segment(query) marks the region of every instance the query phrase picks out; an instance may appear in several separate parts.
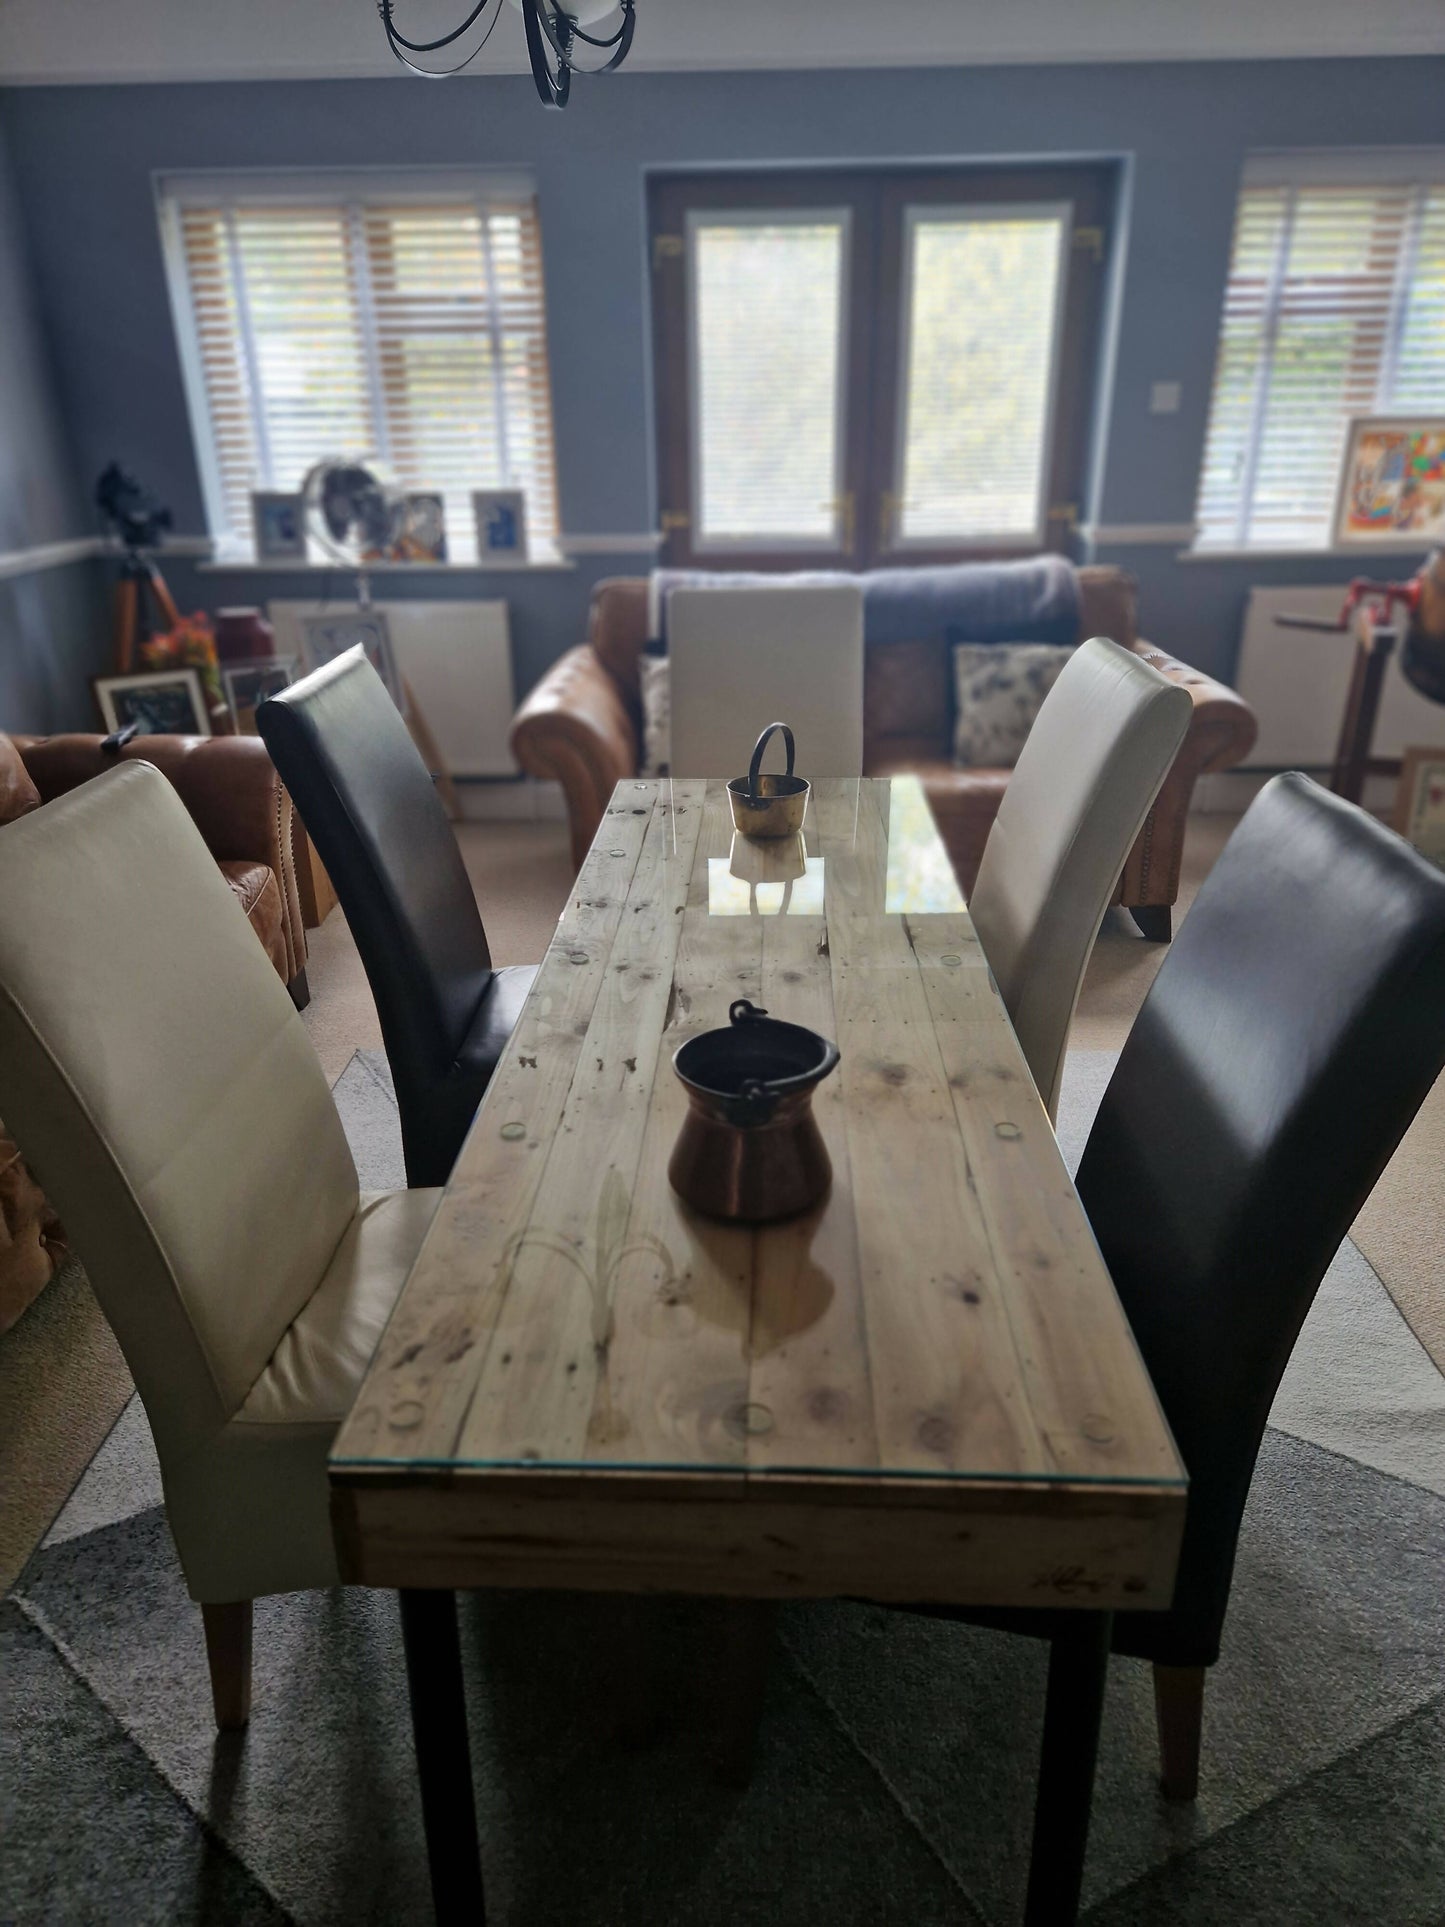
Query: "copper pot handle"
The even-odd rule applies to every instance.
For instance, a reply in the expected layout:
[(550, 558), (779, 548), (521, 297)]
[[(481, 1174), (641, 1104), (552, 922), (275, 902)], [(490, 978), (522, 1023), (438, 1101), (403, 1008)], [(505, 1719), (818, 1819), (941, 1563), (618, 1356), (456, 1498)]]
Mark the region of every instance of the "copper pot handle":
[(784, 774), (788, 777), (793, 777), (795, 749), (793, 732), (790, 727), (780, 721), (775, 721), (766, 727), (757, 740), (749, 767), (748, 788), (750, 799), (757, 799), (757, 786), (762, 758), (767, 744), (773, 734), (781, 729), (783, 735), (786, 757), (786, 768)]

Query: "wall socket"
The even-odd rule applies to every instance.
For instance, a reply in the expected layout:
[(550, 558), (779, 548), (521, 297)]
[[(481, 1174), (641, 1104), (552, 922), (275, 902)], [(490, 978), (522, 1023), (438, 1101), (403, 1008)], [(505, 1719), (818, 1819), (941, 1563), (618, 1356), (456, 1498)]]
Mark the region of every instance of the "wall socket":
[(1177, 381), (1157, 381), (1152, 384), (1150, 391), (1149, 412), (1156, 415), (1175, 414), (1179, 411), (1181, 401), (1182, 385)]

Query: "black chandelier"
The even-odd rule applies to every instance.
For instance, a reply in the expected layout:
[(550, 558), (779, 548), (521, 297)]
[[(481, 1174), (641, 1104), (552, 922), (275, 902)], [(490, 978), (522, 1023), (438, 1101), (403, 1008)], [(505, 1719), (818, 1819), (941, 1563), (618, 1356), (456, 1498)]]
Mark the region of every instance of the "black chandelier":
[[(531, 71), (543, 105), (560, 109), (567, 104), (573, 72), (592, 74), (611, 72), (623, 63), (631, 47), (635, 25), (635, 0), (572, 0), (572, 11), (565, 10), (558, 0), (510, 0), (523, 14)], [(490, 38), (502, 10), (503, 0), (481, 0), (454, 31), (428, 42), (413, 42), (396, 30), (393, 0), (377, 0), (389, 47), (399, 63), (413, 73), (428, 78), (443, 78), (462, 70), (474, 60)], [(451, 67), (434, 70), (411, 57), (433, 55), (453, 47), (478, 26), (489, 7), (495, 10), (471, 53)], [(597, 66), (577, 67), (574, 56), (580, 44), (610, 55)], [(611, 35), (599, 36), (586, 31), (586, 26), (619, 10), (622, 17)]]

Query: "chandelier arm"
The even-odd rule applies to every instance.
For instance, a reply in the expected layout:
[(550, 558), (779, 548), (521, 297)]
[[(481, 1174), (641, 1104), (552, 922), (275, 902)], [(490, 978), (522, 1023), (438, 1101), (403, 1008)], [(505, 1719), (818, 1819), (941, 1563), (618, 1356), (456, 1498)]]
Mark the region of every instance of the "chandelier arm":
[[(423, 43), (412, 42), (397, 31), (394, 22), (394, 0), (378, 0), (378, 8), (389, 40), (394, 47), (398, 45), (412, 53), (427, 53), (441, 50), (454, 44), (471, 28), (491, 4), (493, 0), (479, 0), (469, 15), (455, 30), (431, 42)], [(499, 12), (501, 0), (497, 0)]]
[(624, 17), (615, 35), (607, 41), (601, 41), (576, 30), (578, 37), (587, 40), (588, 44), (599, 47), (616, 47), (608, 61), (594, 68), (579, 68), (575, 71), (591, 75), (605, 74), (618, 68), (626, 58), (631, 46), (635, 27), (635, 11), (631, 0), (622, 0)]
[[(501, 0), (485, 32), (472, 52), (453, 66), (441, 69), (429, 69), (408, 58), (401, 48), (409, 44), (396, 34), (391, 18), (392, 0), (378, 0), (378, 10), (381, 14), (389, 46), (393, 56), (402, 67), (415, 76), (430, 79), (443, 79), (461, 72), (476, 59), (488, 42), (501, 14)], [(490, 0), (484, 0), (458, 31), (435, 45), (451, 44), (476, 19)]]
[[(521, 0), (530, 62), (538, 95), (545, 107), (561, 109), (565, 107), (570, 93), (571, 63), (564, 46), (559, 46), (545, 8), (548, 0)], [(546, 56), (549, 46), (557, 56), (555, 74)]]
[[(617, 45), (626, 31), (627, 24), (625, 17), (612, 34), (605, 37), (592, 36), (574, 21), (572, 31), (575, 38), (597, 48), (609, 48)], [(618, 0), (624, 15), (632, 13), (632, 0)]]

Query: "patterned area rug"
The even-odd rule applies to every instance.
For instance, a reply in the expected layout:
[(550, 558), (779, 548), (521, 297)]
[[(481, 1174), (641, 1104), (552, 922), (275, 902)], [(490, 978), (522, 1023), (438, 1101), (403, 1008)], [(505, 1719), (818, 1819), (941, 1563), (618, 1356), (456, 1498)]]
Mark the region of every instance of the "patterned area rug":
[[(741, 1793), (717, 1785), (705, 1749), (716, 1620), (705, 1602), (622, 1602), (504, 1593), (462, 1602), (489, 1917), (500, 1927), (742, 1923), (1007, 1923), (1020, 1917), (1043, 1687), (1044, 1652), (1025, 1641), (843, 1603), (785, 1608), (753, 1782)], [(1357, 1249), (1345, 1245), (1310, 1318), (1272, 1418), (1243, 1534), (1224, 1658), (1209, 1680), (1202, 1793), (1194, 1809), (1173, 1810), (1158, 1798), (1148, 1669), (1115, 1661), (1110, 1684), (1086, 1890), (1091, 1923), (1438, 1923), (1445, 1914), (1445, 1434), (1445, 1384)], [(361, 1591), (286, 1596), (257, 1606), (255, 1716), (245, 1737), (218, 1741), (211, 1720), (198, 1613), (187, 1601), (160, 1507), (159, 1480), (142, 1412), (131, 1403), (0, 1614), (0, 1921), (426, 1922), (429, 1907), (394, 1601)], [(606, 1683), (621, 1615), (641, 1616), (670, 1716), (655, 1747), (624, 1754), (605, 1738)], [(399, 1136), (384, 1059), (358, 1054), (336, 1091), (365, 1184), (400, 1182)], [(1060, 1133), (1074, 1162), (1114, 1060), (1102, 1052), (1071, 1056)]]

